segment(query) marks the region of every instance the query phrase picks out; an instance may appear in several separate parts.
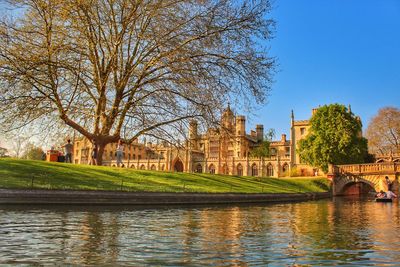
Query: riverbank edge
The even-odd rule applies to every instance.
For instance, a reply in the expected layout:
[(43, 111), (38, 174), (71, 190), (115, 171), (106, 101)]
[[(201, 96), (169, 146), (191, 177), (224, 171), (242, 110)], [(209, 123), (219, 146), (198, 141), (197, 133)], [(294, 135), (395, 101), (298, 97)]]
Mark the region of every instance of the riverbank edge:
[(110, 191), (68, 190), (24, 189), (0, 189), (0, 204), (41, 204), (83, 205), (81, 204), (90, 205), (182, 205), (205, 204), (267, 203), (307, 201), (328, 198), (332, 196), (331, 192), (299, 193), (202, 193), (174, 193), (152, 192), (130, 192)]

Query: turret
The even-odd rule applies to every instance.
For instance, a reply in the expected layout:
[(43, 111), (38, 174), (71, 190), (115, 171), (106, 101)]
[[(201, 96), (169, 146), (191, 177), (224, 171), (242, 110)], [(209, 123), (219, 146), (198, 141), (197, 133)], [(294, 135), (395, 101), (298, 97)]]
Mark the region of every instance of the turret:
[(198, 130), (198, 124), (196, 120), (191, 120), (189, 124), (189, 137), (190, 147), (193, 149), (197, 149)]
[(294, 125), (294, 112), (295, 111), (291, 110), (291, 127), (295, 126)]
[(256, 125), (256, 132), (257, 140), (258, 142), (262, 142), (264, 137), (264, 130), (263, 125)]
[(230, 107), (229, 103), (228, 102), (228, 106), (225, 110), (222, 115), (221, 121), (221, 125), (227, 130), (233, 130), (234, 120), (234, 115)]
[(291, 127), (290, 134), (291, 150), (290, 148), (291, 154), (290, 152), (291, 160), (291, 164), (294, 164), (296, 159), (296, 138), (294, 125), (295, 119), (293, 109), (291, 112)]
[(189, 124), (189, 139), (197, 139), (198, 135), (198, 124), (196, 120), (191, 120)]
[(245, 129), (245, 116), (237, 116), (236, 119), (236, 135), (240, 136), (244, 136), (246, 134)]
[(286, 134), (282, 134), (281, 137), (281, 142), (285, 143), (286, 141)]

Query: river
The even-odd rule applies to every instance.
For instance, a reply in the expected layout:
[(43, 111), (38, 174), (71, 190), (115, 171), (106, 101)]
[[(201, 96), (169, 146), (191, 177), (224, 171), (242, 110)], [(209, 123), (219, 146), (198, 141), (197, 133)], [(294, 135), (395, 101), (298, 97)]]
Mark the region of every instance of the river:
[(163, 207), (142, 207), (28, 206), (0, 206), (0, 264), (43, 265), (107, 265), (152, 266), (330, 266), (334, 265), (347, 266), (400, 266), (400, 218), (398, 203), (375, 203), (370, 199), (337, 198), (315, 201), (264, 205)]

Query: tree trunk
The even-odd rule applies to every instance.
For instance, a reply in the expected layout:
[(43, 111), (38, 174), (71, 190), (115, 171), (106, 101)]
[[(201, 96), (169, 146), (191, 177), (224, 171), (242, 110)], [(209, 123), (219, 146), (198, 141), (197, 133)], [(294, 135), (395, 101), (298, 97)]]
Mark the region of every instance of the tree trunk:
[(98, 146), (97, 160), (97, 164), (98, 166), (102, 166), (103, 161), (103, 157), (104, 151), (106, 144), (102, 143), (99, 143)]

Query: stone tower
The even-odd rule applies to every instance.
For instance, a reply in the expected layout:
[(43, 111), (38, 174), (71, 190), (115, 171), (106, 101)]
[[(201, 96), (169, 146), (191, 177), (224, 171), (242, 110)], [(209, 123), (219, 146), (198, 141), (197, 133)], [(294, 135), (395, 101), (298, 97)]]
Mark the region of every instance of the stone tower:
[(245, 116), (241, 116), (241, 115), (236, 117), (236, 131), (235, 135), (240, 136), (244, 136), (246, 134), (245, 131)]

